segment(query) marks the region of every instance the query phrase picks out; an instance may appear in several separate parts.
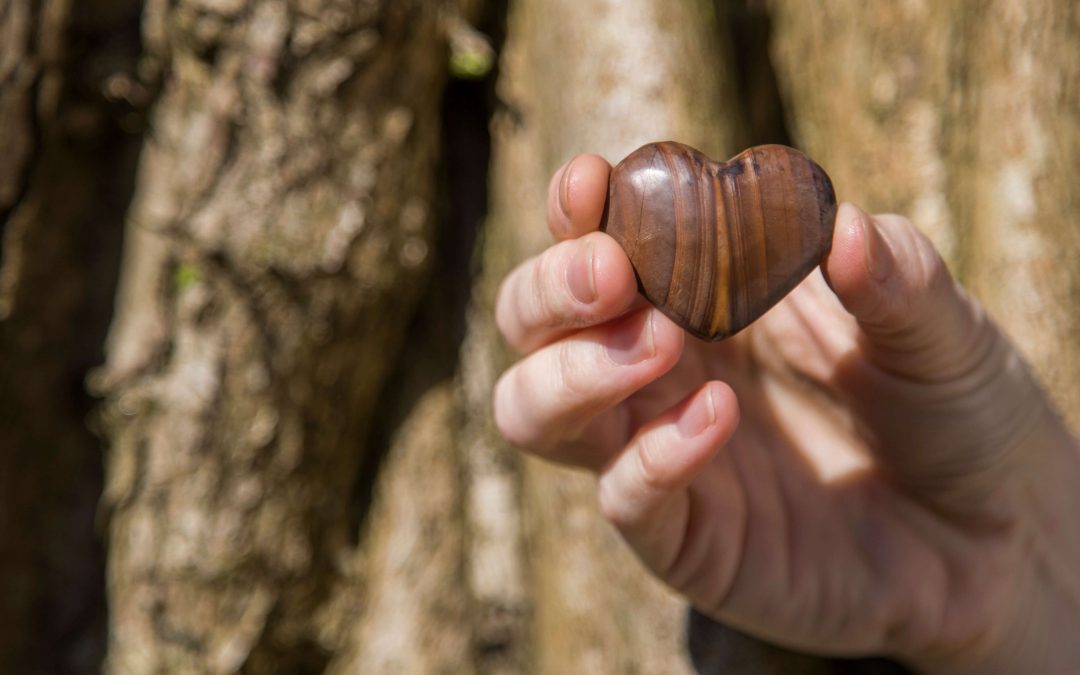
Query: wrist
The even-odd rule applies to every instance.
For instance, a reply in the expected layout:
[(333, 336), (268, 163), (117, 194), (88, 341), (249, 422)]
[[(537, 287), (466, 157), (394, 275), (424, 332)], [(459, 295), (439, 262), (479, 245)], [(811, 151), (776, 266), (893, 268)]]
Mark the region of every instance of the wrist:
[(1023, 466), (1018, 468), (1014, 490), (1017, 496), (1010, 527), (1013, 563), (996, 583), (1013, 587), (1011, 604), (988, 613), (987, 622), (965, 644), (930, 650), (907, 659), (908, 664), (921, 673), (986, 674), (1029, 672), (1053, 673), (1080, 672), (1080, 556), (1080, 480), (1080, 443), (1057, 418), (1042, 427), (1025, 451)]

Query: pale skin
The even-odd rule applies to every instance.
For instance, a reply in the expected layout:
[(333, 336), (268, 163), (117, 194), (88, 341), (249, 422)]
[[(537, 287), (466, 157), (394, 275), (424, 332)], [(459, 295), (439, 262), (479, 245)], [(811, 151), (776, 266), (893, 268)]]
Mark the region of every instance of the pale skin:
[(770, 312), (734, 338), (712, 344), (690, 337), (638, 295), (634, 273), (623, 251), (599, 226), (611, 165), (596, 155), (578, 155), (552, 176), (547, 222), (558, 243), (518, 267), (503, 281), (495, 318), (506, 340), (525, 356), (501, 376), (494, 393), (495, 424), (511, 443), (544, 458), (597, 472), (599, 508), (653, 573), (715, 619), (777, 643), (817, 653), (843, 655), (886, 654), (922, 671), (955, 673), (1080, 672), (1080, 444), (1057, 415), (1017, 351), (950, 275), (931, 243), (903, 216), (867, 214), (849, 203), (839, 207), (831, 252), (821, 267)]

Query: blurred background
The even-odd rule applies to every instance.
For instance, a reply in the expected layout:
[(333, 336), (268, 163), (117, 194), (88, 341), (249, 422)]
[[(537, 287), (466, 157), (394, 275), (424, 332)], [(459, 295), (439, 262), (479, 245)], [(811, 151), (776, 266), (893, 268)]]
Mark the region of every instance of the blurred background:
[(548, 245), (544, 202), (550, 173), (575, 152), (596, 151), (614, 162), (647, 140), (678, 139), (723, 160), (749, 145), (781, 141), (804, 149), (830, 172), (839, 196), (871, 210), (906, 213), (933, 238), (952, 268), (1021, 347), (1074, 428), (1080, 421), (1080, 8), (1073, 0), (830, 0), (0, 0), (0, 673), (487, 673), (896, 672), (883, 662), (838, 662), (787, 653), (689, 616), (683, 603), (649, 579), (596, 513), (592, 478), (518, 456), (497, 437), (489, 417), (490, 387), (510, 359), (492, 324), (491, 305), (498, 283), (512, 266)]

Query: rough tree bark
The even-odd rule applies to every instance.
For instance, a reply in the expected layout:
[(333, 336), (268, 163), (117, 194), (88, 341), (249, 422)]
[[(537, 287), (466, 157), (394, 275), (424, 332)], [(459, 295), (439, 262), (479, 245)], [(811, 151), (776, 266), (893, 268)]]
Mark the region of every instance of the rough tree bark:
[(865, 208), (906, 213), (933, 238), (954, 269), (1025, 352), (1074, 427), (1080, 422), (1080, 203), (1074, 180), (1080, 169), (1080, 6), (1070, 2), (976, 0), (954, 3), (898, 3), (886, 6), (844, 0), (815, 6), (793, 0), (774, 2), (777, 67), (789, 100), (795, 138), (832, 173), (840, 198), (858, 200)]
[[(685, 605), (648, 577), (597, 513), (591, 478), (521, 457), (498, 438), (489, 418), (491, 385), (510, 360), (491, 321), (496, 286), (511, 267), (550, 243), (542, 218), (548, 175), (571, 154), (591, 149), (615, 161), (644, 141), (674, 137), (723, 158), (751, 143), (793, 140), (830, 170), (842, 198), (914, 217), (1029, 356), (1074, 425), (1080, 424), (1080, 197), (1072, 184), (1080, 169), (1080, 9), (1066, 0), (893, 3), (698, 0), (516, 0), (504, 25), (504, 3), (475, 0), (0, 0), (0, 627), (0, 672), (95, 671), (104, 646), (103, 575), (92, 519), (100, 478), (99, 448), (82, 423), (90, 404), (79, 382), (101, 353), (117, 269), (121, 220), (126, 219), (122, 277), (105, 365), (89, 381), (105, 401), (97, 418), (108, 443), (101, 522), (108, 524), (109, 672), (552, 673), (887, 673), (888, 664), (832, 661), (790, 654), (692, 616), (687, 634)], [(443, 96), (449, 46), (483, 62), (488, 48), (468, 25), (480, 19), (502, 49), (497, 103), (482, 107), (483, 85), (471, 95), (473, 124), (493, 108), (490, 212), (476, 254), (481, 273), (471, 279), (472, 230), (485, 211), (486, 133), (473, 128), (471, 146), (449, 124), (465, 103)], [(135, 174), (142, 108), (155, 100)], [(780, 90), (773, 83), (765, 43), (771, 44)]]
[(109, 511), (110, 640), (107, 667), (112, 672), (320, 672), (332, 654), (317, 623), (356, 536), (350, 506), (372, 412), (429, 268), (440, 95), (448, 72), (442, 17), (450, 4), (418, 2), (159, 0), (147, 4), (143, 21), (146, 50), (164, 69), (163, 92), (154, 109), (128, 222), (117, 317), (110, 335), (107, 364), (92, 384), (107, 396), (104, 416), (110, 440), (104, 505)]
[(101, 485), (101, 448), (85, 424), (92, 405), (82, 385), (86, 371), (99, 363), (114, 290), (123, 212), (129, 197), (138, 141), (140, 92), (131, 80), (139, 47), (137, 3), (124, 0), (93, 0), (88, 2), (9, 0), (0, 3), (0, 627), (0, 673), (96, 673), (104, 648), (105, 624), (103, 551), (93, 523)]
[[(467, 544), (475, 532), (464, 516), (465, 457), (456, 432), (470, 412), (462, 406), (455, 379), (469, 293), (471, 260), (477, 233), (487, 208), (488, 119), (492, 105), (491, 74), (479, 81), (453, 80), (443, 102), (442, 212), (436, 264), (428, 291), (416, 315), (380, 407), (383, 417), (370, 444), (375, 451), (361, 473), (361, 483), (373, 486), (370, 509), (364, 519), (355, 553), (345, 562), (345, 573), (319, 623), (327, 641), (336, 646), (329, 673), (471, 673), (501, 653), (502, 643), (487, 641), (464, 575)], [(504, 19), (499, 11), (470, 13), (490, 35), (500, 36)], [(482, 53), (489, 48), (484, 37), (461, 23), (450, 40), (472, 43)]]

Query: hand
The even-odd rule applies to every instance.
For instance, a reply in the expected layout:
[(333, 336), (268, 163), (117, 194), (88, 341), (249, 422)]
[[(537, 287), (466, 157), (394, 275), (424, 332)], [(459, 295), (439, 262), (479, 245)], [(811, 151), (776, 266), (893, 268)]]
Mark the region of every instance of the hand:
[(838, 211), (832, 251), (822, 266), (765, 316), (734, 338), (710, 344), (688, 336), (638, 295), (633, 270), (618, 244), (598, 230), (610, 166), (598, 156), (580, 155), (557, 172), (549, 190), (548, 224), (559, 243), (513, 270), (500, 289), (495, 320), (507, 341), (526, 356), (503, 375), (494, 392), (496, 426), (511, 443), (549, 459), (597, 471), (600, 508), (650, 569), (707, 614), (752, 634), (819, 654), (890, 654), (918, 668), (951, 672), (1076, 672), (1080, 664), (1080, 450), (1013, 347), (955, 282), (928, 240), (900, 215), (871, 216), (846, 203)]

